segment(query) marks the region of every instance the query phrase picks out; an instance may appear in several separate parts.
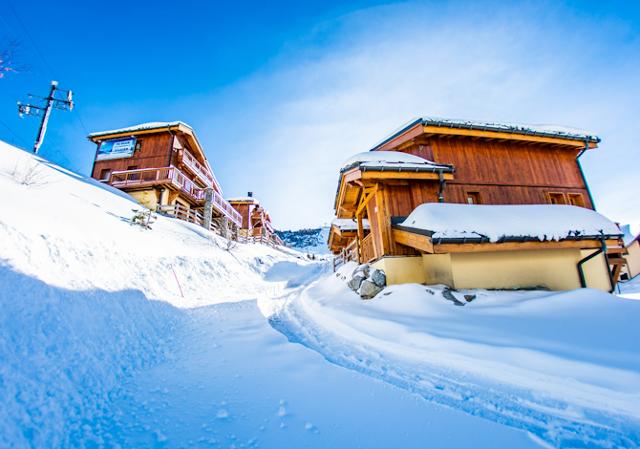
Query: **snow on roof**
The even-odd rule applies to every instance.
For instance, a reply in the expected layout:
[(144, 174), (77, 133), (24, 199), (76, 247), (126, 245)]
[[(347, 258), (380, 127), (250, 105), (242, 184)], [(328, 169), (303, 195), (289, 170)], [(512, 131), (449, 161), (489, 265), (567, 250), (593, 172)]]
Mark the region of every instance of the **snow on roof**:
[(630, 224), (626, 224), (621, 226), (622, 234), (623, 232), (623, 237), (624, 245), (627, 246), (631, 244), (636, 239), (640, 238), (640, 229), (639, 231), (640, 226), (633, 226)]
[(440, 170), (448, 172), (453, 172), (453, 167), (446, 164), (439, 164), (414, 155), (397, 151), (377, 151), (373, 152), (365, 152), (356, 154), (345, 161), (342, 166), (341, 171), (343, 172), (357, 166), (361, 169), (371, 169), (405, 171), (436, 171)]
[(245, 196), (243, 197), (239, 197), (227, 198), (226, 201), (229, 202), (249, 202), (257, 204), (260, 204), (260, 202), (257, 198), (253, 197)]
[(542, 124), (500, 123), (458, 119), (451, 119), (427, 116), (412, 120), (400, 128), (375, 146), (372, 150), (374, 150), (417, 124), (447, 127), (513, 133), (513, 134), (534, 135), (550, 137), (555, 137), (594, 142), (600, 142), (600, 138), (595, 133), (588, 131), (560, 125)]
[(563, 205), (479, 205), (432, 203), (419, 205), (400, 225), (434, 233), (432, 239), (488, 239), (492, 242), (515, 239), (558, 240), (575, 237), (596, 236), (602, 234), (609, 236), (622, 234), (616, 224), (593, 210), (575, 206)]
[(95, 137), (114, 134), (130, 132), (133, 133), (137, 131), (149, 130), (154, 129), (167, 128), (175, 126), (182, 125), (192, 129), (189, 125), (181, 121), (174, 121), (172, 122), (149, 122), (123, 128), (105, 131), (91, 133), (88, 137)]
[[(356, 231), (358, 226), (357, 225), (357, 221), (354, 219), (350, 219), (346, 218), (346, 219), (335, 218), (331, 223), (331, 225), (336, 227), (342, 231)], [(367, 219), (363, 219), (363, 229), (369, 229), (369, 223)]]

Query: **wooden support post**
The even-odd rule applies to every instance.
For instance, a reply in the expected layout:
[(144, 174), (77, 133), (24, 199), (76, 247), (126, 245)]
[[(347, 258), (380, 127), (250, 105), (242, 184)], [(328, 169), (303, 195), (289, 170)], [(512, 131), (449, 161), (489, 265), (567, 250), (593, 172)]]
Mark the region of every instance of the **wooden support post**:
[(167, 188), (163, 188), (160, 195), (160, 204), (161, 206), (165, 206), (169, 205), (169, 189)]
[(208, 230), (211, 229), (212, 218), (213, 212), (213, 189), (209, 187), (205, 189), (205, 200), (204, 211), (203, 227)]

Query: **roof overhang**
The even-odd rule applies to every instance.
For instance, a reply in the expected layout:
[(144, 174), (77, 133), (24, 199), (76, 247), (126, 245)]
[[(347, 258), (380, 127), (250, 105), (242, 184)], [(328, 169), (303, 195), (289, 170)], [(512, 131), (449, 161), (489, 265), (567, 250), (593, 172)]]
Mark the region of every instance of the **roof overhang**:
[(394, 133), (372, 148), (370, 151), (393, 150), (408, 142), (421, 136), (468, 137), (545, 144), (564, 146), (568, 148), (596, 148), (600, 140), (596, 135), (563, 133), (530, 129), (525, 127), (491, 124), (483, 124), (467, 121), (443, 120), (419, 118), (411, 122)]
[(387, 182), (396, 180), (415, 181), (429, 181), (450, 180), (454, 179), (452, 168), (439, 168), (429, 167), (418, 169), (386, 168), (379, 168), (361, 167), (357, 166), (341, 172), (338, 188), (334, 204), (337, 218), (352, 218), (353, 214), (349, 212), (364, 186), (375, 184), (381, 182)]

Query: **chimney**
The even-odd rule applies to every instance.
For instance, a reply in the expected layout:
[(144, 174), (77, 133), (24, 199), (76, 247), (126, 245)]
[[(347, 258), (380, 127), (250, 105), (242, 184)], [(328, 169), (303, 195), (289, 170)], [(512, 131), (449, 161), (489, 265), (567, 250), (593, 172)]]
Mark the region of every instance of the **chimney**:
[(249, 191), (247, 194), (248, 197), (252, 198), (253, 196), (253, 192)]

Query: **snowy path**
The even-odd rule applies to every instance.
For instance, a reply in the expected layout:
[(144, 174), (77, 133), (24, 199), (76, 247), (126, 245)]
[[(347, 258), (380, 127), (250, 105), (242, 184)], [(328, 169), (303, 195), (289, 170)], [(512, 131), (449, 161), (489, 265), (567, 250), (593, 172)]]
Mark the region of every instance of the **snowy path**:
[[(426, 290), (417, 286), (404, 286), (388, 289), (387, 294), (395, 293), (394, 297), (363, 303), (332, 275), (297, 292), (273, 309), (271, 323), (290, 339), (315, 350), (333, 363), (384, 381), (421, 396), (430, 401), (530, 432), (557, 447), (639, 447), (640, 437), (637, 401), (637, 360), (625, 358), (620, 338), (614, 330), (607, 330), (614, 345), (591, 329), (592, 339), (587, 342), (598, 358), (584, 350), (582, 355), (571, 345), (571, 333), (554, 338), (568, 346), (564, 348), (553, 346), (554, 331), (576, 327), (572, 331), (585, 341), (585, 334), (579, 326), (585, 319), (567, 302), (579, 300), (556, 295), (521, 305), (514, 298), (506, 312), (499, 310), (493, 315), (466, 315), (445, 301), (441, 308), (428, 309), (426, 317), (421, 315), (420, 301), (438, 306), (438, 300), (433, 297), (422, 298), (412, 290)], [(536, 330), (536, 318), (528, 315), (519, 323), (511, 309), (524, 316), (527, 306), (547, 308), (556, 307), (555, 313), (566, 307), (575, 322), (570, 325), (566, 320), (556, 327), (547, 313), (537, 314), (541, 321), (540, 334)], [(621, 307), (622, 314), (628, 313), (630, 324), (615, 316), (622, 334), (634, 326), (631, 303), (614, 303), (603, 309), (586, 310), (585, 315), (599, 318), (602, 325), (606, 322), (606, 312)], [(588, 301), (589, 292), (583, 290), (581, 302), (585, 308), (599, 303)], [(551, 366), (557, 377), (544, 374), (543, 365)], [(583, 366), (580, 355), (595, 363)], [(511, 365), (500, 365), (505, 353)], [(606, 350), (607, 345), (615, 347), (621, 354)], [(626, 383), (631, 388), (627, 391), (617, 391)], [(499, 337), (507, 322), (506, 338)], [(535, 362), (528, 368), (525, 363), (527, 357)], [(629, 371), (610, 369), (619, 365)], [(532, 333), (529, 339), (521, 337), (527, 332)], [(554, 357), (554, 350), (566, 358)], [(410, 308), (402, 302), (408, 299)], [(534, 350), (525, 347), (531, 343)], [(489, 303), (490, 297), (481, 300)]]
[(387, 448), (462, 447), (538, 447), (526, 433), (430, 403), (415, 395), (371, 377), (331, 364), (318, 354), (300, 345), (291, 343), (269, 325), (253, 300), (194, 309), (174, 357), (153, 369), (140, 373), (116, 394), (111, 412), (116, 416), (103, 429), (106, 439), (123, 447), (217, 447), (236, 448), (269, 447), (274, 448), (335, 447)]

